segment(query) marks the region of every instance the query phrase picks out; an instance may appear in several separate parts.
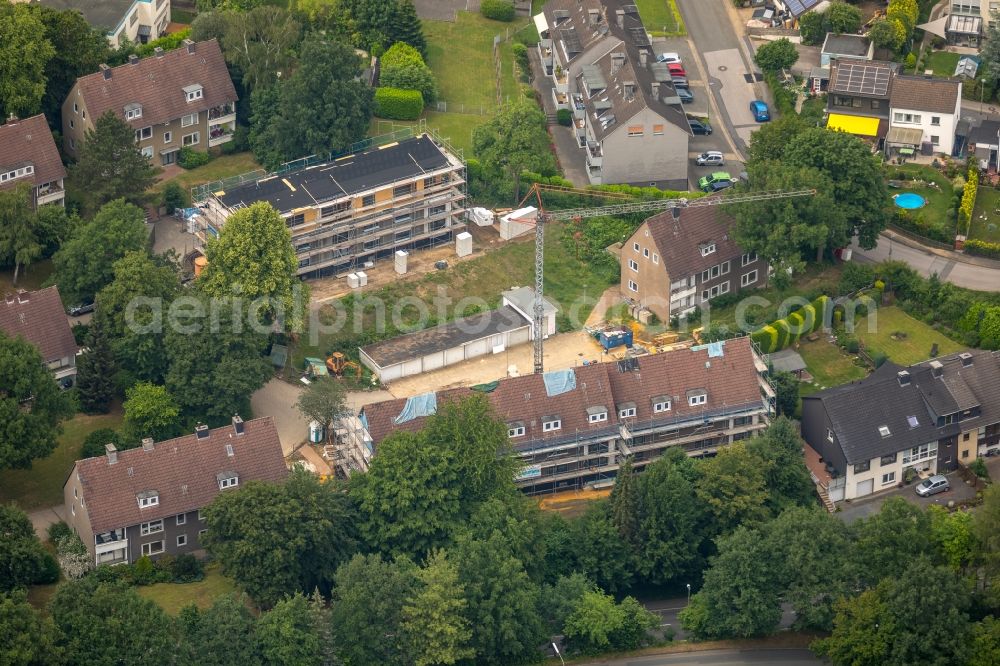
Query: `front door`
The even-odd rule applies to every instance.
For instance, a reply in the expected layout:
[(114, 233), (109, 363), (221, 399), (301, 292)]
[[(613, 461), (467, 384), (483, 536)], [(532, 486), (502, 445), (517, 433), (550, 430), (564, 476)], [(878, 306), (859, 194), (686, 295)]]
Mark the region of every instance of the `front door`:
[(175, 163), (177, 154), (178, 151), (170, 151), (172, 152), (162, 154), (161, 157), (162, 164), (165, 166)]
[(868, 480), (857, 483), (856, 488), (856, 497), (862, 497), (871, 494), (873, 490), (874, 479), (868, 479)]

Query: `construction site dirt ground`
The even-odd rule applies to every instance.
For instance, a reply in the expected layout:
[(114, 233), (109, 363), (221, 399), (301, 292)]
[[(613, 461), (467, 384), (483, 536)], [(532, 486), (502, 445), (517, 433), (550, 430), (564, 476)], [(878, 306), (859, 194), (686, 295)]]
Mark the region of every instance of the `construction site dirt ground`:
[(539, 499), (538, 503), (541, 510), (558, 513), (566, 517), (575, 517), (585, 512), (590, 503), (596, 500), (608, 497), (611, 492), (610, 488), (592, 490), (590, 489), (567, 491), (545, 496)]

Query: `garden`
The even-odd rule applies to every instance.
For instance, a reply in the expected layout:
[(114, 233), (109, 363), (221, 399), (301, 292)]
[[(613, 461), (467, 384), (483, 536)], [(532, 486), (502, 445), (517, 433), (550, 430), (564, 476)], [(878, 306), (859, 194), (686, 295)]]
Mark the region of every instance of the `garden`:
[(983, 185), (978, 190), (974, 211), (971, 221), (969, 232), (969, 238), (994, 243), (1000, 243), (1000, 190), (995, 188)]
[(913, 193), (921, 196), (927, 202), (923, 207), (912, 210), (905, 210), (893, 205), (892, 224), (907, 232), (949, 245), (953, 242), (956, 231), (957, 211), (965, 182), (962, 165), (949, 161), (940, 167), (916, 164), (891, 165), (886, 168), (886, 174), (892, 194)]
[(675, 0), (636, 0), (635, 4), (638, 8), (640, 16), (647, 31), (654, 37), (679, 36), (686, 34), (684, 25)]

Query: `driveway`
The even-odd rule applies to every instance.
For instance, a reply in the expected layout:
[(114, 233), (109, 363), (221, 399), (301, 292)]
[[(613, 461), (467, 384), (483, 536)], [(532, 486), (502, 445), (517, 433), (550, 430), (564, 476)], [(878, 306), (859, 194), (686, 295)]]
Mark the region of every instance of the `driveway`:
[(914, 485), (905, 486), (881, 493), (874, 497), (840, 503), (841, 510), (834, 514), (849, 525), (859, 519), (870, 517), (879, 512), (886, 500), (895, 497), (902, 497), (910, 503), (926, 508), (932, 505), (947, 506), (950, 501), (959, 502), (974, 499), (976, 494), (975, 489), (965, 483), (957, 472), (953, 472), (946, 475), (951, 483), (951, 490), (928, 497), (921, 497), (916, 494)]
[(942, 251), (938, 252), (892, 232), (888, 230), (880, 236), (877, 246), (870, 250), (861, 249), (856, 242), (852, 244), (853, 254), (861, 263), (879, 263), (889, 259), (903, 261), (925, 278), (936, 272), (940, 279), (953, 283), (957, 286), (980, 291), (995, 291), (1000, 283), (1000, 269), (988, 262)]
[(575, 187), (583, 188), (589, 185), (585, 162), (586, 156), (576, 139), (572, 128), (559, 125), (556, 121), (556, 110), (552, 92), (555, 83), (544, 72), (536, 48), (529, 48), (529, 57), (533, 78), (532, 84), (538, 94), (547, 118), (548, 129), (554, 144), (559, 165), (563, 173), (563, 177), (572, 182)]
[(50, 525), (64, 520), (65, 508), (61, 505), (57, 505), (49, 508), (35, 510), (27, 514), (39, 538), (44, 541), (48, 538), (47, 531)]

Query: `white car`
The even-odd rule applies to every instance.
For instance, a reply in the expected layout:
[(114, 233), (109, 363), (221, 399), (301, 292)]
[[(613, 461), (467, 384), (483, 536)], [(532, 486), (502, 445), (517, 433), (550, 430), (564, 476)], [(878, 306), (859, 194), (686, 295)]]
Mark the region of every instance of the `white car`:
[(681, 59), (678, 53), (672, 52), (663, 53), (656, 56), (656, 62), (671, 64), (669, 63), (681, 63)]
[(698, 166), (721, 166), (725, 164), (725, 161), (723, 153), (719, 151), (708, 151), (698, 155), (695, 159), (695, 161)]

